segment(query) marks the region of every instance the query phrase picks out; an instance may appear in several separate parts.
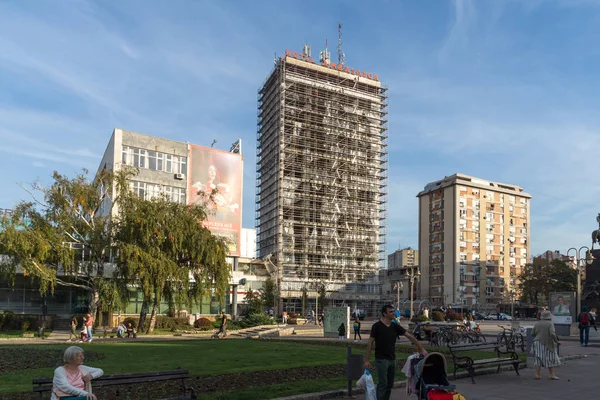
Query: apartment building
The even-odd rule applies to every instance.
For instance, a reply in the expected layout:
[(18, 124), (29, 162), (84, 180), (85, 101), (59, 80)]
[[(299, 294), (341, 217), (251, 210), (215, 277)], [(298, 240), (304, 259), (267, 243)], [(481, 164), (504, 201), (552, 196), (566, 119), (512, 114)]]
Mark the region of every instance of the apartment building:
[(388, 255), (388, 269), (395, 269), (407, 266), (415, 266), (419, 265), (419, 250), (409, 247), (397, 250), (392, 253)]
[(530, 256), (530, 196), (519, 186), (489, 181), (461, 174), (456, 174), (428, 184), (417, 196), (419, 200), (419, 249), (421, 264), (421, 294), (435, 305), (461, 304), (476, 308), (492, 308), (498, 303), (509, 298), (509, 291), (516, 290), (517, 278)]

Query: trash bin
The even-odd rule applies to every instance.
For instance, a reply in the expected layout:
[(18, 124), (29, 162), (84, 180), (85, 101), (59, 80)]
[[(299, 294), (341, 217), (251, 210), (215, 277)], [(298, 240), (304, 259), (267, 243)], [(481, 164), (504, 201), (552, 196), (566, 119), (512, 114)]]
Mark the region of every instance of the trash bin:
[(354, 354), (350, 354), (352, 355), (348, 355), (347, 364), (347, 380), (357, 380), (361, 377), (364, 372), (363, 366), (364, 364), (364, 355)]

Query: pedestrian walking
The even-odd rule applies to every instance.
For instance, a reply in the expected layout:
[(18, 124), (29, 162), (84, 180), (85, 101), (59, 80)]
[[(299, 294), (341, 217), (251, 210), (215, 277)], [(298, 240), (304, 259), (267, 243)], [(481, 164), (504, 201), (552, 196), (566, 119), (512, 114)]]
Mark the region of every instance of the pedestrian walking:
[(71, 335), (76, 342), (78, 338), (76, 331), (78, 323), (76, 316), (73, 316), (73, 317), (70, 323), (70, 328), (69, 339), (66, 341), (69, 342), (71, 341)]
[(591, 319), (589, 311), (587, 306), (582, 306), (582, 312), (578, 315), (577, 320), (579, 323), (578, 325), (580, 333), (580, 345), (588, 347), (589, 337), (589, 332), (591, 323)]
[(379, 321), (372, 325), (370, 336), (367, 346), (364, 366), (365, 370), (371, 368), (370, 357), (373, 344), (375, 344), (375, 366), (378, 378), (377, 389), (377, 400), (389, 400), (394, 381), (396, 371), (395, 348), (396, 340), (398, 336), (404, 336), (414, 344), (422, 355), (426, 356), (428, 353), (414, 337), (405, 330), (401, 325), (392, 323), (392, 321), (395, 317), (393, 305), (386, 305), (381, 310), (381, 317)]
[(354, 335), (354, 339), (355, 343), (357, 340), (357, 336), (358, 336), (358, 340), (362, 340), (360, 332), (361, 325), (360, 321), (358, 317), (356, 317), (354, 323), (353, 322)]
[(285, 326), (287, 323), (287, 321), (288, 315), (286, 311), (283, 311), (282, 316), (282, 321)]
[(548, 311), (545, 311), (541, 314), (540, 321), (535, 324), (532, 331), (534, 337), (533, 348), (535, 359), (534, 364), (536, 368), (536, 375), (535, 379), (541, 379), (541, 368), (549, 368), (549, 380), (556, 380), (560, 379), (554, 374), (554, 367), (561, 365), (557, 350), (557, 346), (561, 344), (556, 334), (554, 326), (551, 320), (553, 315)]
[(93, 336), (92, 337), (93, 323), (94, 321), (91, 315), (91, 314), (88, 313), (85, 320), (85, 327), (88, 340), (88, 342), (92, 342)]
[(590, 323), (593, 328), (594, 326), (595, 331), (598, 331), (596, 324), (597, 311), (596, 307), (594, 307), (590, 310), (589, 315), (590, 313)]
[(217, 333), (217, 337), (219, 333), (222, 333), (223, 334), (222, 338), (226, 338), (227, 336), (227, 329), (226, 331), (227, 325), (227, 317), (224, 311), (222, 311), (221, 322), (219, 330)]

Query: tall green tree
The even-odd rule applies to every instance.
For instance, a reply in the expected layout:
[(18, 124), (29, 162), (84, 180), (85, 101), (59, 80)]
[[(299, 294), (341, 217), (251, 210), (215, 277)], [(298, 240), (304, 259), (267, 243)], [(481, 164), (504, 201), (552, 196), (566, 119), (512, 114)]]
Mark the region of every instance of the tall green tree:
[(550, 261), (542, 259), (535, 259), (532, 263), (528, 264), (524, 267), (520, 276), (518, 287), (523, 301), (529, 302), (535, 304), (540, 304), (540, 301), (548, 299), (550, 292), (570, 291), (574, 291), (576, 287), (577, 272), (562, 260), (554, 260)]
[(94, 316), (99, 307), (106, 310), (123, 302), (121, 296), (103, 297), (110, 294), (114, 295), (114, 284), (107, 281), (109, 275), (104, 266), (109, 255), (111, 240), (111, 227), (110, 220), (99, 212), (103, 205), (109, 208), (117, 202), (112, 196), (113, 174), (104, 170), (92, 180), (88, 179), (87, 170), (72, 178), (54, 172), (51, 183), (47, 188), (35, 182), (27, 189), (33, 200), (20, 202), (15, 208), (11, 216), (4, 216), (0, 222), (0, 253), (7, 256), (0, 261), (0, 273), (13, 284), (17, 273), (21, 272), (39, 284), (41, 294), (52, 293), (56, 286), (75, 287), (89, 292), (89, 311)]
[[(190, 206), (172, 202), (163, 196), (147, 200), (138, 197), (129, 190), (126, 182), (120, 182), (118, 190), (122, 198), (115, 224), (115, 245), (118, 249), (117, 270), (120, 278), (139, 287), (143, 295), (144, 303), (151, 311), (150, 321), (145, 329), (149, 334), (153, 331), (160, 305), (163, 300), (168, 300), (172, 308), (191, 307), (194, 302), (199, 302), (213, 291), (217, 297), (221, 298), (227, 293), (229, 278), (229, 268), (226, 262), (228, 252), (227, 243), (202, 226), (202, 222), (207, 217), (202, 206)], [(140, 316), (142, 326), (144, 317)]]
[(270, 307), (275, 307), (276, 305), (277, 293), (277, 289), (275, 281), (271, 278), (268, 278), (265, 282), (263, 287), (259, 291), (262, 300), (265, 306)]

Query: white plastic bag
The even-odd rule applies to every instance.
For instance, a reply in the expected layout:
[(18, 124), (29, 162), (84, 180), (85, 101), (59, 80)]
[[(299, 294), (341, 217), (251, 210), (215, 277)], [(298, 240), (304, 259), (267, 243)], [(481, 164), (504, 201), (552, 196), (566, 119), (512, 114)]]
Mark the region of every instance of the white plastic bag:
[(367, 368), (359, 380), (356, 382), (356, 387), (360, 389), (365, 389), (365, 400), (377, 400), (376, 395), (376, 387), (373, 378), (368, 369)]

